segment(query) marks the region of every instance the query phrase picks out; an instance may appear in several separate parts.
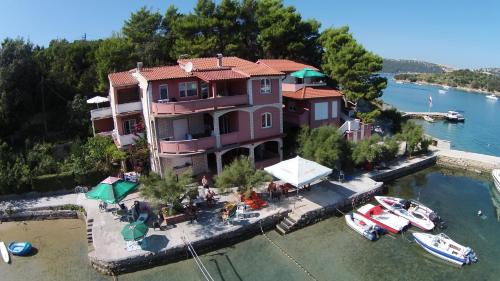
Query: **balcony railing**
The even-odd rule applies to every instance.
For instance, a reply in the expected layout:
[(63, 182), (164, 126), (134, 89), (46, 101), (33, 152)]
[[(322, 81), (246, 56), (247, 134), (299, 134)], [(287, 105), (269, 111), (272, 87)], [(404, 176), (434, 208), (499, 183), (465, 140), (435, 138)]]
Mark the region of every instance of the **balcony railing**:
[(112, 136), (115, 142), (119, 147), (123, 147), (125, 146), (134, 144), (136, 139), (138, 138), (138, 135), (134, 134), (132, 134), (120, 135), (117, 130), (114, 130), (112, 134)]
[(152, 112), (156, 114), (174, 114), (195, 112), (200, 110), (213, 109), (220, 107), (243, 105), (248, 104), (248, 95), (236, 95), (234, 96), (224, 96), (212, 98), (191, 100), (187, 101), (171, 102), (162, 103), (154, 102), (152, 104)]
[(188, 140), (170, 141), (166, 141), (164, 140), (160, 141), (160, 151), (163, 153), (179, 154), (180, 153), (189, 153), (207, 150), (216, 146), (216, 141), (215, 136), (205, 137), (201, 138)]
[(141, 111), (142, 109), (142, 103), (139, 101), (135, 102), (134, 102), (119, 104), (116, 105), (116, 112), (117, 114), (136, 111)]
[(110, 107), (103, 107), (105, 108), (100, 108), (92, 110), (91, 111), (91, 118), (92, 120), (97, 119), (112, 117), (112, 112)]
[(304, 111), (304, 112), (300, 114), (296, 112), (286, 111), (284, 111), (283, 114), (284, 121), (291, 124), (299, 126), (304, 125), (308, 125), (309, 123), (309, 111)]
[(239, 132), (237, 131), (235, 132), (234, 132), (223, 134), (220, 135), (221, 144), (224, 145), (233, 144), (237, 143), (241, 141), (239, 137)]

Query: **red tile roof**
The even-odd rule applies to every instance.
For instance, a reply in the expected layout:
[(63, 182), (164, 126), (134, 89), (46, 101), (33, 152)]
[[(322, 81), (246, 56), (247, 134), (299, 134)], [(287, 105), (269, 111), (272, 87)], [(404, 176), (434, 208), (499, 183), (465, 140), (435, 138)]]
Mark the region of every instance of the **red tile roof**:
[[(217, 57), (209, 57), (207, 58), (201, 58), (179, 59), (178, 62), (180, 65), (184, 65), (190, 61), (193, 65), (193, 70), (203, 70), (218, 69), (217, 62)], [(230, 68), (235, 67), (251, 64), (255, 63), (236, 57), (222, 57), (222, 66)]]
[(249, 76), (232, 70), (212, 70), (210, 71), (201, 71), (193, 72), (194, 75), (199, 78), (207, 82), (214, 81), (226, 80), (237, 79), (244, 79), (249, 78)]
[(337, 90), (329, 88), (323, 87), (305, 87), (303, 88), (298, 90), (294, 92), (288, 91), (283, 91), (283, 97), (287, 97), (288, 98), (301, 100), (308, 99), (322, 98), (337, 97), (341, 97), (343, 96), (341, 92)]
[(184, 78), (192, 77), (193, 75), (185, 71), (178, 65), (173, 66), (165, 66), (148, 68), (144, 68), (140, 70), (140, 74), (144, 76), (148, 81), (169, 79)]
[(128, 71), (124, 72), (110, 73), (108, 76), (110, 81), (113, 87), (119, 87), (124, 86), (137, 85), (138, 83), (137, 79)]
[(302, 69), (307, 67), (308, 68), (318, 71), (320, 69), (318, 69), (313, 66), (297, 62), (291, 60), (283, 59), (262, 59), (257, 61), (258, 64), (263, 64), (274, 69), (278, 71), (287, 72), (294, 72)]

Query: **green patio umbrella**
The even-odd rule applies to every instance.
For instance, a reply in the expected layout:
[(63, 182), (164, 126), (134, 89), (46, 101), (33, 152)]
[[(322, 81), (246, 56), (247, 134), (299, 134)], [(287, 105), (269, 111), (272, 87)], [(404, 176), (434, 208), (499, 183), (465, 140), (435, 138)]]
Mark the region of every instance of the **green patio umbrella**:
[(135, 241), (140, 240), (145, 237), (148, 231), (148, 226), (141, 221), (137, 221), (127, 225), (122, 229), (121, 233), (125, 241)]
[(304, 68), (304, 69), (291, 73), (291, 76), (298, 78), (302, 78), (319, 77), (325, 77), (326, 75), (318, 71), (313, 70), (309, 68)]
[(118, 178), (113, 177), (109, 177), (85, 194), (87, 199), (96, 199), (111, 204), (115, 204), (119, 202), (127, 195), (136, 188), (138, 184), (133, 182), (124, 181)]

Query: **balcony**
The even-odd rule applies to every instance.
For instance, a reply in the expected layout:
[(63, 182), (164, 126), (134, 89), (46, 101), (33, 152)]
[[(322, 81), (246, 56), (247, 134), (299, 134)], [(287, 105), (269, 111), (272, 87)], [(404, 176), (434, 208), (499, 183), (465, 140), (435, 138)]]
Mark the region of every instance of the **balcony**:
[(237, 131), (235, 132), (234, 132), (223, 134), (220, 135), (221, 145), (226, 145), (238, 143), (242, 141), (239, 136), (239, 132)]
[(119, 147), (123, 147), (129, 145), (131, 145), (135, 143), (135, 141), (139, 136), (135, 134), (131, 134), (121, 135), (117, 132), (119, 131), (114, 130), (112, 134), (113, 140), (114, 138), (115, 144)]
[(142, 103), (139, 101), (135, 102), (133, 102), (118, 104), (116, 106), (116, 114), (126, 113), (128, 112), (141, 111), (142, 109)]
[(168, 141), (164, 140), (160, 141), (160, 151), (163, 153), (175, 154), (186, 153), (190, 153), (207, 150), (216, 146), (216, 141), (215, 136), (210, 136), (194, 139), (188, 140)]
[(292, 124), (297, 126), (308, 125), (309, 123), (309, 111), (305, 111), (302, 113), (288, 111), (284, 111), (283, 114), (284, 121), (290, 124)]
[(325, 86), (328, 85), (324, 82), (320, 81), (312, 81), (309, 83), (296, 84), (290, 83), (282, 83), (282, 91), (293, 92), (295, 92), (301, 89), (306, 86), (309, 87)]
[(112, 116), (112, 114), (111, 107), (103, 107), (105, 108), (100, 108), (92, 110), (91, 111), (91, 120), (104, 118), (108, 118)]
[(189, 113), (198, 111), (205, 110), (215, 109), (219, 107), (226, 107), (231, 106), (244, 105), (248, 104), (248, 95), (236, 95), (234, 96), (222, 96), (213, 98), (190, 100), (188, 101), (170, 102), (161, 103), (157, 102), (152, 103), (152, 112), (155, 114), (176, 114)]

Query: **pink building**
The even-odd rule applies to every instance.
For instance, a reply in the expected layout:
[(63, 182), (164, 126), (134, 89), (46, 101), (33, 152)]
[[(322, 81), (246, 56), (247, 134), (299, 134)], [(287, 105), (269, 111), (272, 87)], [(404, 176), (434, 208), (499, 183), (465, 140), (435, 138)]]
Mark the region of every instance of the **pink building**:
[(240, 155), (249, 155), (258, 169), (279, 162), (282, 158), (282, 81), (284, 74), (267, 66), (258, 64), (235, 57), (224, 57), (220, 55), (216, 58), (180, 59), (178, 65), (146, 68), (139, 63), (137, 68), (130, 71), (110, 74), (110, 108), (95, 110), (91, 112), (95, 134), (111, 134), (119, 147), (125, 147), (133, 143), (144, 132), (150, 146), (152, 170), (161, 173), (168, 167), (178, 172), (190, 167), (197, 174), (218, 172)]
[(349, 117), (342, 113), (343, 96), (341, 92), (335, 89), (328, 87), (322, 78), (295, 78), (289, 74), (307, 68), (317, 71), (320, 71), (313, 66), (308, 65), (285, 59), (264, 59), (257, 62), (259, 64), (264, 65), (281, 72), (285, 73), (285, 77), (282, 82), (283, 104), (283, 111), (284, 121), (288, 126), (295, 127), (306, 125), (313, 129), (325, 125), (335, 125), (347, 139), (355, 141), (371, 136), (371, 126), (362, 123), (358, 120)]

